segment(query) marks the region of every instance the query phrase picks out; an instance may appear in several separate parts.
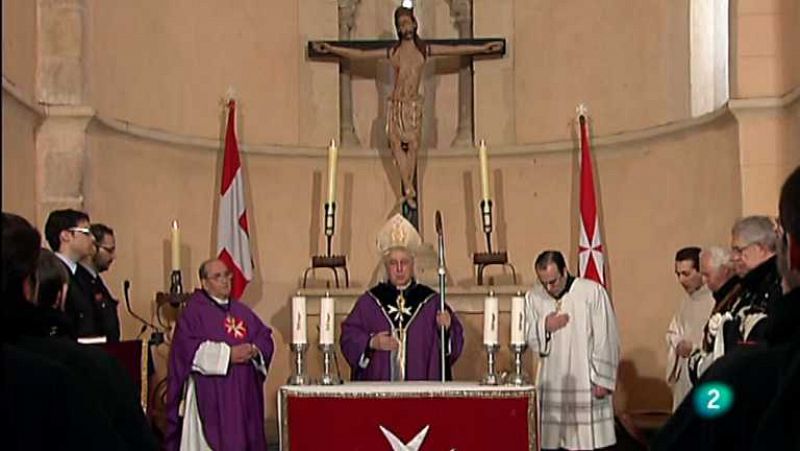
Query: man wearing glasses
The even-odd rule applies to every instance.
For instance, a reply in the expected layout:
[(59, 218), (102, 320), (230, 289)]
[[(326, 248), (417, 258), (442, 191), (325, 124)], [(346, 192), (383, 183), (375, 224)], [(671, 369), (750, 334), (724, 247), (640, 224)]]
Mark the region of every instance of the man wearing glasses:
[(693, 379), (698, 379), (712, 363), (738, 346), (764, 342), (767, 328), (767, 318), (774, 302), (782, 293), (780, 275), (778, 271), (776, 253), (779, 240), (778, 228), (776, 222), (768, 216), (749, 216), (739, 219), (732, 228), (731, 237), (731, 264), (735, 273), (741, 280), (741, 291), (729, 308), (713, 313), (707, 324), (708, 337), (712, 345), (710, 350), (693, 355), (690, 361)]
[(202, 288), (191, 295), (176, 325), (169, 358), (167, 398), (167, 412), (168, 422), (164, 448), (170, 451), (220, 449), (266, 451), (264, 419), (263, 387), (273, 352), (272, 332), (246, 304), (230, 298), (232, 275), (225, 263), (217, 258), (201, 263), (199, 275)]
[(50, 212), (45, 225), (45, 237), (51, 249), (64, 264), (70, 274), (69, 287), (65, 304), (65, 311), (72, 328), (71, 333), (77, 337), (97, 336), (97, 324), (95, 311), (91, 296), (91, 287), (85, 284), (76, 274), (79, 268), (78, 262), (94, 253), (94, 241), (90, 229), (90, 219), (86, 213), (70, 209), (63, 209)]
[(120, 338), (120, 328), (117, 308), (118, 302), (108, 289), (100, 274), (108, 270), (115, 257), (116, 243), (113, 229), (104, 224), (97, 223), (89, 226), (95, 243), (92, 253), (81, 260), (80, 265), (76, 271), (76, 276), (82, 280), (83, 285), (89, 287), (89, 291), (95, 311), (95, 316), (97, 328), (94, 335), (105, 336), (109, 342), (118, 342)]
[(774, 300), (782, 296), (781, 277), (778, 270), (776, 253), (779, 241), (778, 226), (774, 219), (766, 216), (748, 216), (736, 222), (732, 230), (731, 260), (735, 271), (742, 280), (743, 291), (737, 303), (733, 305), (734, 321), (728, 328), (732, 329), (731, 338), (726, 337), (726, 345), (733, 340), (752, 343), (764, 340), (767, 324), (764, 320), (771, 311)]

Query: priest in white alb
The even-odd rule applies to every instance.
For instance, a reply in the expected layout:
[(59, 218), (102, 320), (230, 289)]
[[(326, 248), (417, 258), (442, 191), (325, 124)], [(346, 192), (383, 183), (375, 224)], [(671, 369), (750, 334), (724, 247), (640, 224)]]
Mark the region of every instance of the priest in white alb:
[(700, 259), (701, 249), (697, 247), (684, 247), (677, 252), (675, 258), (675, 275), (686, 293), (678, 311), (673, 315), (666, 334), (667, 350), (667, 372), (666, 379), (673, 392), (673, 411), (675, 411), (692, 387), (688, 364), (689, 356), (702, 345), (703, 329), (711, 314), (714, 304), (714, 298), (709, 288), (703, 283), (703, 279), (700, 269)]
[(603, 286), (591, 280), (573, 277), (567, 270), (563, 255), (557, 251), (550, 250), (541, 253), (533, 265), (540, 283), (526, 293), (526, 310), (528, 321), (528, 344), (539, 356), (539, 368), (537, 376), (537, 388), (539, 392), (541, 449), (591, 450), (609, 447), (616, 444), (612, 395), (615, 388), (619, 354), (619, 339), (616, 321), (607, 293)]

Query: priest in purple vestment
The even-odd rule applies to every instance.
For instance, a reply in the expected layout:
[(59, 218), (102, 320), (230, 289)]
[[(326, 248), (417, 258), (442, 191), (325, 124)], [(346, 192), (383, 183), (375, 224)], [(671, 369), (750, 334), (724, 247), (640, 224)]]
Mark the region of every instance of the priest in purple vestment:
[(197, 449), (230, 450), (267, 450), (264, 423), (263, 387), (273, 352), (272, 332), (246, 304), (229, 298), (231, 290), (231, 273), (223, 261), (213, 259), (202, 263), (199, 272), (202, 288), (191, 295), (176, 325), (169, 360), (167, 403), (168, 425), (165, 443), (167, 450), (193, 450)]
[(395, 215), (384, 227), (378, 236), (378, 248), (382, 253), (388, 281), (380, 283), (363, 294), (342, 324), (341, 339), (341, 349), (351, 368), (351, 380), (381, 381), (440, 380), (442, 371), (440, 347), (440, 330), (443, 325), (445, 329), (445, 369), (446, 379), (452, 379), (450, 368), (459, 356), (463, 348), (463, 327), (449, 306), (441, 312), (439, 295), (429, 287), (416, 282), (414, 278), (414, 250), (421, 245), (421, 238), (412, 225), (400, 215)]

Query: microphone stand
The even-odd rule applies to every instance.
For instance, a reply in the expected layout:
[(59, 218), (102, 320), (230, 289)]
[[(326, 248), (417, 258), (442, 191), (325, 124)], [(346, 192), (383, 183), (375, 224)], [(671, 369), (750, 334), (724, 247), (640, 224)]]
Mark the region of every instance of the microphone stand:
[[(438, 273), (440, 300), (439, 312), (445, 312), (446, 285), (446, 277), (444, 247), (444, 240), (441, 215), (440, 211), (436, 211), (435, 218), (436, 231), (438, 236)], [(440, 356), (441, 382), (446, 382), (446, 364), (445, 337), (446, 333), (444, 325), (440, 326)]]
[(158, 345), (164, 342), (164, 334), (161, 330), (151, 323), (147, 321), (133, 311), (130, 302), (129, 292), (131, 284), (130, 280), (125, 280), (123, 284), (123, 291), (128, 312), (136, 319), (144, 325), (143, 329), (149, 327), (153, 330), (148, 341), (149, 345)]

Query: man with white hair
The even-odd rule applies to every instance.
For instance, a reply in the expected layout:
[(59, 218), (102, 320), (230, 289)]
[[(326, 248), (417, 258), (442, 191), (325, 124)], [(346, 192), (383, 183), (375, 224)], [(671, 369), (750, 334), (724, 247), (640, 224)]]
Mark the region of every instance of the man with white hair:
[(775, 220), (767, 216), (750, 216), (741, 219), (735, 223), (732, 229), (731, 260), (735, 272), (742, 280), (742, 293), (732, 307), (732, 321), (725, 324), (725, 346), (734, 346), (739, 342), (752, 343), (764, 340), (767, 323), (765, 319), (771, 308), (772, 303), (782, 295), (781, 277), (778, 271), (776, 254), (779, 237)]
[(729, 249), (719, 246), (711, 246), (702, 250), (700, 254), (700, 270), (703, 281), (713, 293), (716, 301), (719, 302), (723, 301), (730, 292), (732, 287), (736, 285), (739, 281), (738, 277), (734, 274), (731, 262), (731, 257)]
[[(703, 376), (701, 384), (688, 395), (686, 400), (654, 439), (651, 447), (654, 451), (681, 450), (723, 451), (736, 450), (800, 450), (800, 376), (800, 239), (800, 167), (784, 183), (780, 198), (780, 220), (783, 230), (783, 239), (778, 258), (769, 258), (765, 261), (778, 262), (786, 292), (782, 297), (770, 297), (768, 306), (769, 317), (755, 327), (765, 327), (766, 340), (751, 346), (742, 346), (716, 361)], [(709, 419), (708, 412), (720, 405), (710, 401), (722, 386), (734, 396), (727, 409), (718, 411), (719, 415)], [(747, 279), (759, 266), (745, 274), (745, 291), (748, 283)], [(743, 248), (747, 243), (737, 243), (734, 236), (734, 245)], [(776, 238), (781, 236), (781, 227), (774, 231)], [(759, 220), (762, 227), (767, 225)]]
[(718, 323), (720, 316), (731, 309), (733, 302), (737, 300), (741, 292), (741, 279), (734, 273), (730, 257), (729, 249), (719, 246), (711, 246), (702, 250), (700, 254), (700, 272), (704, 282), (712, 292), (715, 302), (711, 315), (714, 319), (715, 324), (708, 317), (703, 330), (703, 337), (701, 346), (693, 351), (687, 362), (689, 379), (693, 385), (697, 379), (713, 361), (713, 349), (714, 341), (718, 328), (710, 326)]
[(724, 304), (719, 300), (707, 325), (705, 351), (691, 356), (689, 366), (693, 380), (699, 378), (712, 363), (741, 344), (750, 345), (764, 341), (767, 327), (766, 319), (774, 300), (781, 296), (781, 280), (776, 261), (776, 253), (778, 241), (777, 225), (774, 220), (766, 216), (749, 216), (737, 220), (732, 229), (731, 254), (731, 269), (741, 280), (741, 289), (734, 288), (726, 297)]
[(439, 295), (432, 289), (416, 282), (414, 271), (414, 251), (421, 246), (422, 239), (411, 223), (398, 214), (391, 218), (378, 235), (377, 246), (382, 255), (388, 280), (373, 287), (361, 296), (342, 325), (341, 340), (341, 349), (352, 370), (351, 380), (388, 381), (427, 380), (441, 380), (440, 327), (446, 329), (445, 372), (450, 380), (450, 367), (460, 355), (464, 341), (462, 325), (448, 305), (444, 311), (439, 311)]

